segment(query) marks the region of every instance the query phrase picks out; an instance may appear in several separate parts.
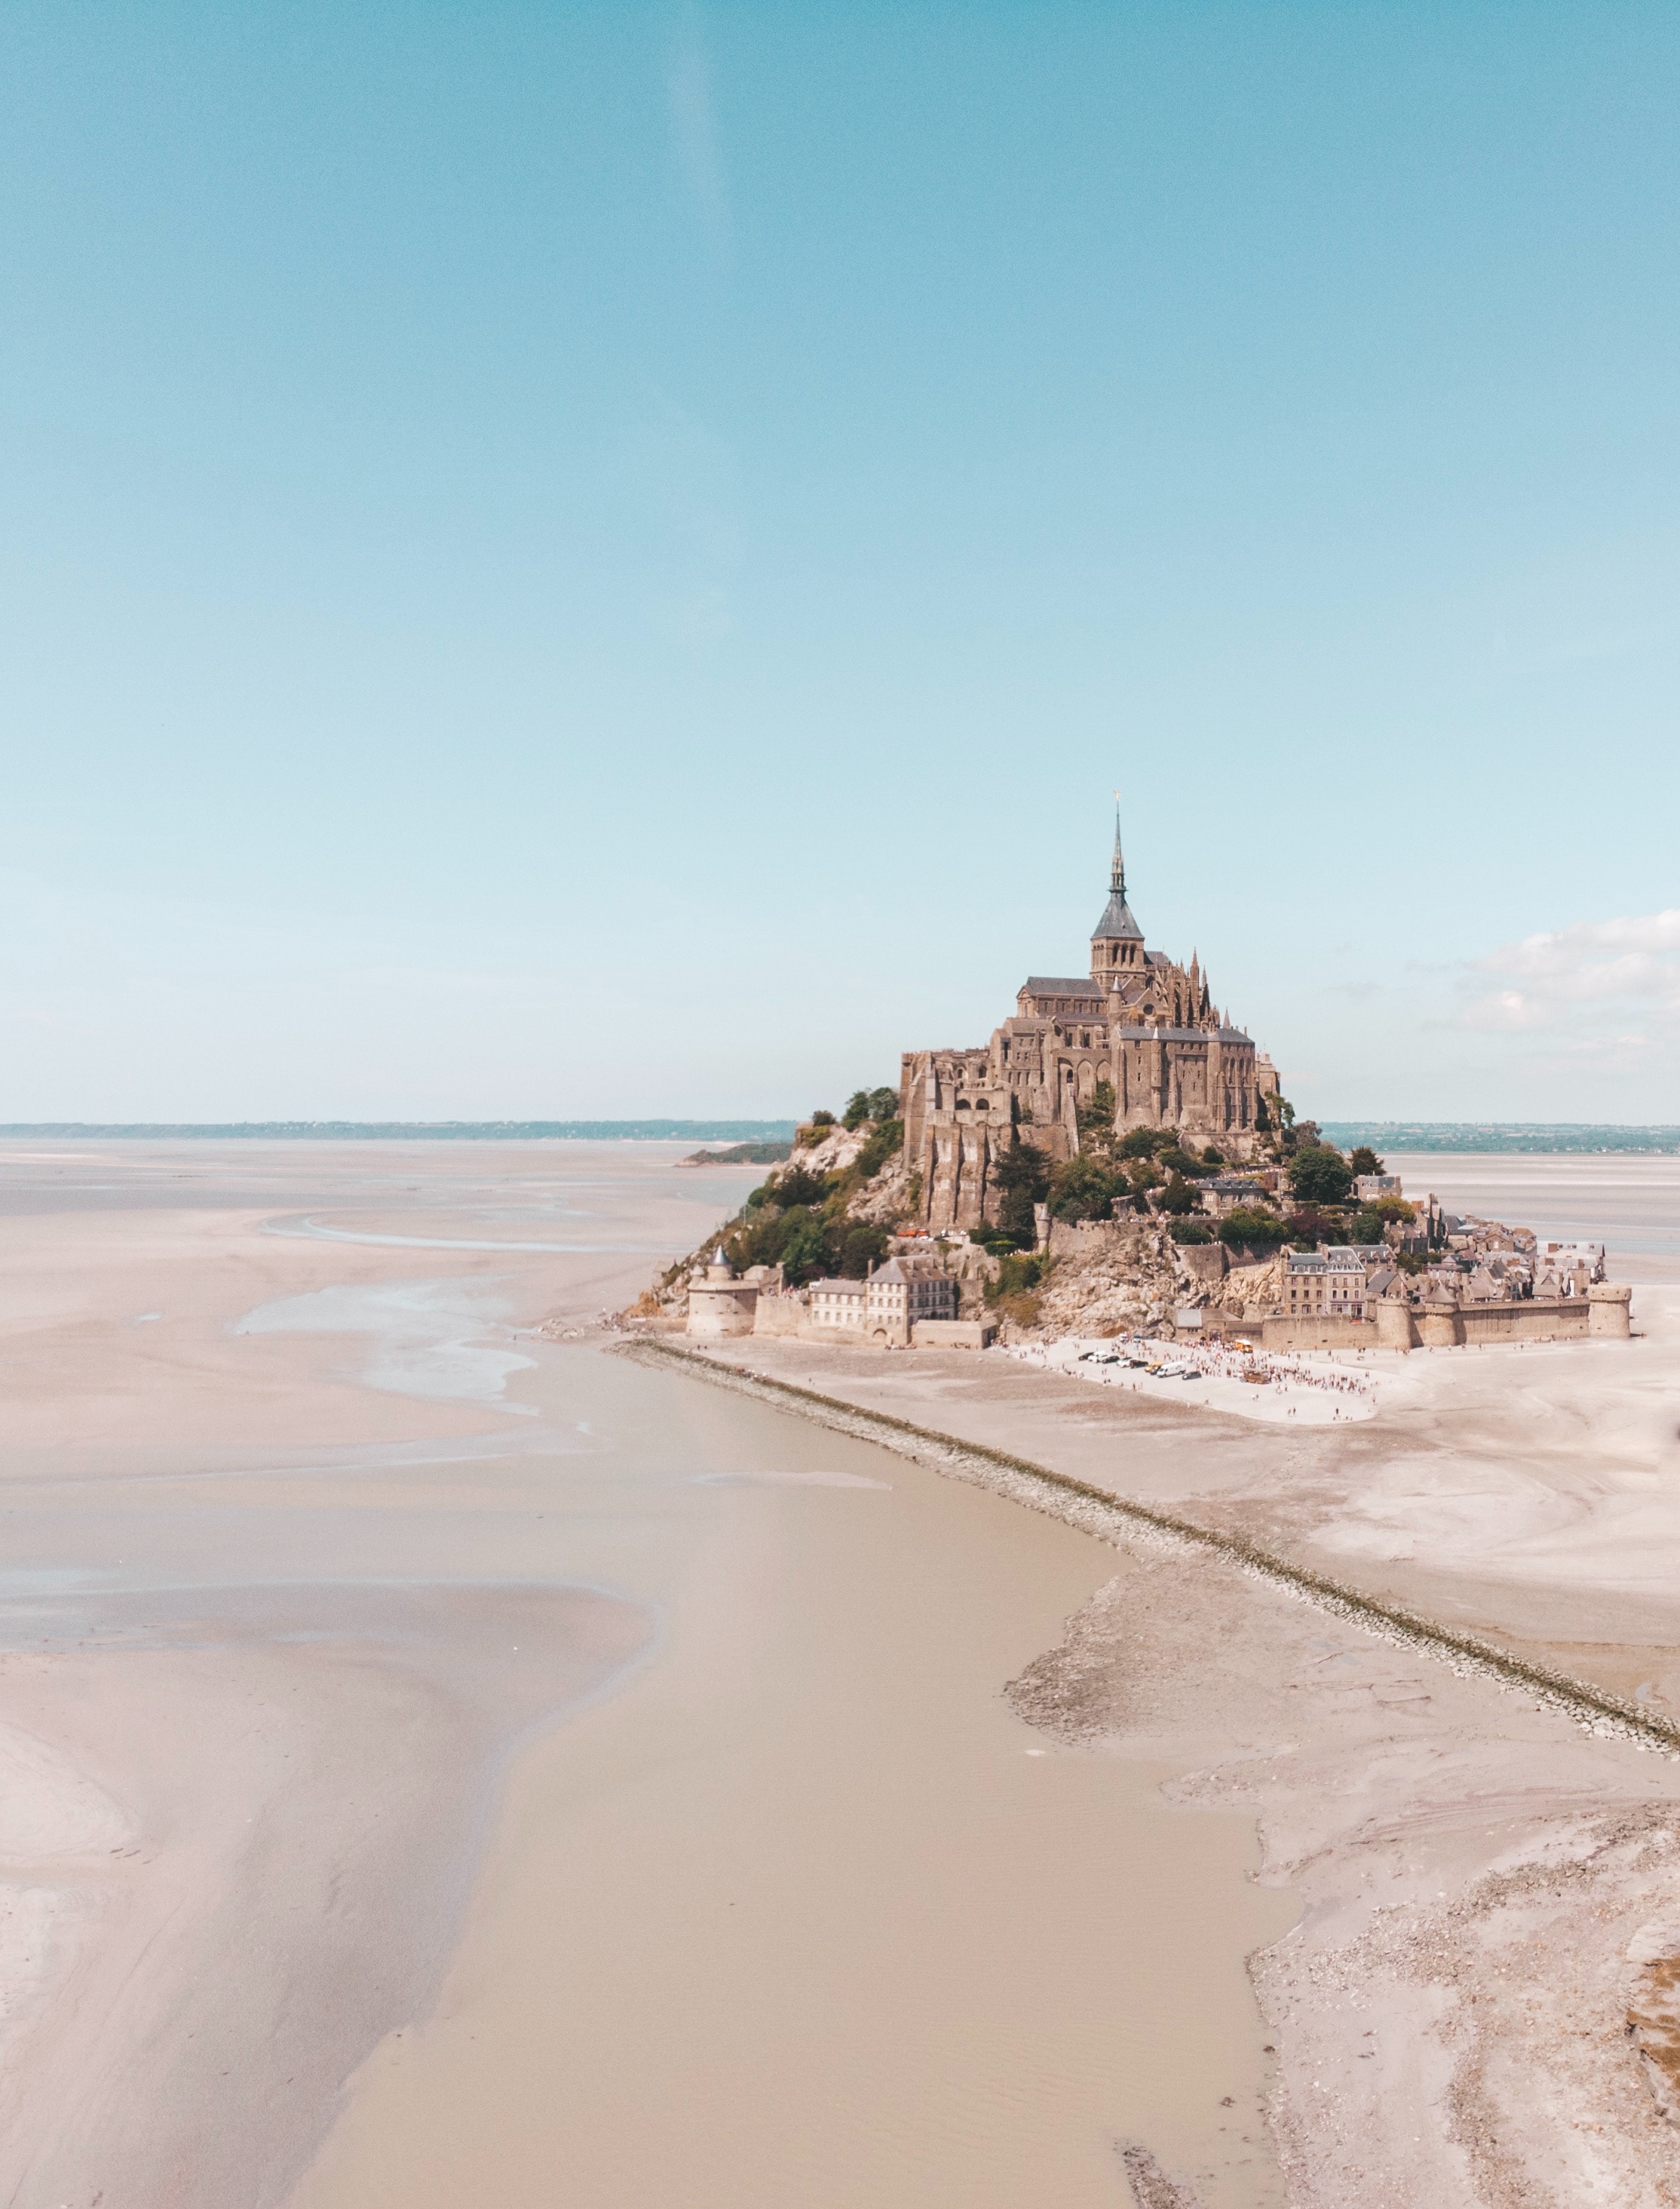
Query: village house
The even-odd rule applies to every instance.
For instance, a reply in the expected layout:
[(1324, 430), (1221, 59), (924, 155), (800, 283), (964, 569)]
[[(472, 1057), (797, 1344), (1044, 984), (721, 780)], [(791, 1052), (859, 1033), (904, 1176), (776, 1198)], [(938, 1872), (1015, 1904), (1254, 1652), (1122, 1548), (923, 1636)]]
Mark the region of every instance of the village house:
[(912, 1328), (918, 1321), (955, 1321), (958, 1313), (959, 1287), (936, 1261), (911, 1257), (893, 1257), (873, 1271), (865, 1284), (865, 1333), (873, 1339), (903, 1346), (911, 1341)]
[(1199, 1185), (1204, 1209), (1220, 1219), (1239, 1207), (1253, 1207), (1265, 1202), (1268, 1193), (1264, 1184), (1254, 1177), (1237, 1175), (1218, 1175)]
[(1605, 1248), (1602, 1243), (1548, 1240), (1535, 1245), (1534, 1260), (1537, 1272), (1543, 1269), (1563, 1279), (1584, 1272), (1588, 1283), (1605, 1279)]
[(862, 1334), (865, 1329), (866, 1290), (863, 1279), (819, 1279), (809, 1284), (806, 1291), (810, 1323), (816, 1327), (834, 1327)]
[[(1394, 1273), (1386, 1245), (1328, 1246), (1315, 1251), (1286, 1251), (1283, 1256), (1284, 1315), (1293, 1317), (1364, 1319), (1368, 1296), (1386, 1294)], [(1384, 1276), (1382, 1287), (1372, 1292), (1370, 1282), (1379, 1273)]]
[(1328, 1310), (1328, 1261), (1321, 1251), (1296, 1252), (1285, 1252), (1283, 1278), (1285, 1314), (1291, 1318), (1314, 1318), (1324, 1316)]

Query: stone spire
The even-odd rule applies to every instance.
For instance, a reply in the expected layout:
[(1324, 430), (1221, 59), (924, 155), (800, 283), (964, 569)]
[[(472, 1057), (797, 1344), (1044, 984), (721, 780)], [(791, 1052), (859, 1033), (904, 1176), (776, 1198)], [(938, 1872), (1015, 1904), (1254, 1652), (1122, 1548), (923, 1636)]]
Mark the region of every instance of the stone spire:
[(1115, 840), (1111, 875), (1111, 893), (1107, 906), (1092, 938), (1092, 975), (1106, 979), (1116, 968), (1141, 969), (1143, 966), (1143, 933), (1131, 913), (1127, 898), (1124, 865), (1117, 792)]

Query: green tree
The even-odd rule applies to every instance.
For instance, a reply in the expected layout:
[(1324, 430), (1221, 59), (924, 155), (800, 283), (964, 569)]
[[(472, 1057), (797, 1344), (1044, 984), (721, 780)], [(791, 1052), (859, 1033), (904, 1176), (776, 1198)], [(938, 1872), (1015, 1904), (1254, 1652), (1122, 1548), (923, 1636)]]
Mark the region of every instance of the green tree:
[(1115, 1195), (1130, 1193), (1127, 1179), (1093, 1155), (1083, 1152), (1057, 1165), (1051, 1175), (1047, 1202), (1053, 1216), (1066, 1222), (1111, 1217)]
[(994, 1176), (1000, 1196), (997, 1226), (1000, 1232), (1009, 1237), (1017, 1249), (1031, 1249), (1036, 1240), (1033, 1207), (1045, 1199), (1049, 1187), (1051, 1163), (1045, 1153), (1036, 1146), (1018, 1140), (998, 1159)]
[(1361, 1145), (1352, 1148), (1348, 1161), (1352, 1173), (1356, 1177), (1382, 1175), (1385, 1170), (1384, 1163), (1371, 1147)]
[(794, 1207), (782, 1216), (780, 1245), (778, 1255), (790, 1281), (797, 1285), (822, 1270), (828, 1261), (828, 1253), (825, 1225), (820, 1216), (804, 1207)]
[(881, 1086), (870, 1092), (868, 1117), (873, 1122), (879, 1124), (898, 1118), (900, 1111), (900, 1092), (894, 1088)]
[(1201, 1213), (1201, 1208), (1200, 1195), (1182, 1177), (1175, 1173), (1171, 1176), (1159, 1200), (1159, 1209), (1170, 1215), (1183, 1216)]
[(838, 1276), (853, 1279), (864, 1279), (884, 1255), (889, 1236), (887, 1227), (871, 1223), (851, 1223), (841, 1220), (829, 1231), (830, 1262)]
[(1234, 1207), (1219, 1225), (1219, 1238), (1231, 1249), (1272, 1249), (1285, 1239), (1288, 1231), (1283, 1222), (1274, 1215), (1254, 1207)]
[(1347, 1160), (1337, 1150), (1320, 1143), (1298, 1150), (1288, 1170), (1291, 1186), (1298, 1201), (1307, 1204), (1334, 1205), (1344, 1202), (1351, 1192), (1353, 1177)]
[(1350, 1225), (1348, 1237), (1351, 1244), (1369, 1246), (1382, 1243), (1384, 1240), (1384, 1220), (1374, 1207), (1363, 1207), (1355, 1213)]
[(1097, 1082), (1087, 1103), (1078, 1110), (1077, 1123), (1082, 1152), (1093, 1152), (1105, 1155), (1112, 1153), (1114, 1143), (1115, 1092), (1111, 1084), (1105, 1079)]
[(853, 1092), (848, 1099), (842, 1116), (842, 1124), (848, 1131), (854, 1130), (870, 1118), (870, 1093), (861, 1089)]
[(1213, 1230), (1206, 1222), (1189, 1218), (1174, 1218), (1169, 1224), (1168, 1233), (1173, 1243), (1180, 1246), (1210, 1245), (1214, 1240)]
[(1311, 1249), (1322, 1243), (1335, 1243), (1344, 1240), (1340, 1217), (1321, 1211), (1316, 1206), (1309, 1205), (1297, 1209), (1289, 1215), (1286, 1224), (1288, 1234), (1298, 1247)]
[(1117, 1147), (1117, 1154), (1127, 1160), (1152, 1159), (1166, 1139), (1162, 1132), (1145, 1128), (1130, 1130), (1120, 1141)]

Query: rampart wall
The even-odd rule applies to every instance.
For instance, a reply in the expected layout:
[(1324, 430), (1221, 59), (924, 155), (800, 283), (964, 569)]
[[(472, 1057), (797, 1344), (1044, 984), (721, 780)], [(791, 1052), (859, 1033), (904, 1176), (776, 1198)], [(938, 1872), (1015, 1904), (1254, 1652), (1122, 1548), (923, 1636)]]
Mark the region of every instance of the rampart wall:
[(1412, 1309), (1397, 1302), (1376, 1305), (1373, 1319), (1269, 1317), (1258, 1323), (1259, 1338), (1265, 1349), (1306, 1351), (1385, 1347), (1400, 1350), (1587, 1338), (1625, 1339), (1629, 1332), (1630, 1288), (1622, 1284), (1593, 1284), (1587, 1297), (1532, 1299), (1442, 1309)]

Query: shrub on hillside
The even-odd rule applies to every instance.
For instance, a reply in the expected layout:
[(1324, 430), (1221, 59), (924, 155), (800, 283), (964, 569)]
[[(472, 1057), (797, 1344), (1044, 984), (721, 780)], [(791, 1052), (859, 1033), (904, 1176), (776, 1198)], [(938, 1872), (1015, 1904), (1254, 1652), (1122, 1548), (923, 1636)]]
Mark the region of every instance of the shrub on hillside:
[(904, 1129), (902, 1121), (894, 1116), (876, 1122), (855, 1162), (855, 1170), (859, 1182), (871, 1179), (903, 1146)]
[(985, 1297), (989, 1306), (1021, 1326), (1029, 1326), (1036, 1322), (1039, 1309), (1039, 1289), (1051, 1267), (1047, 1254), (1017, 1253), (1003, 1257), (997, 1279), (985, 1285)]
[(1289, 1230), (1275, 1215), (1252, 1207), (1235, 1207), (1219, 1225), (1219, 1239), (1231, 1249), (1274, 1249), (1286, 1238)]
[(1181, 1144), (1174, 1140), (1157, 1153), (1157, 1164), (1170, 1173), (1186, 1178), (1205, 1177), (1216, 1169), (1183, 1148)]
[(812, 1207), (821, 1205), (828, 1192), (825, 1180), (797, 1165), (791, 1168), (776, 1182), (768, 1185), (768, 1201), (783, 1208), (798, 1206)]

